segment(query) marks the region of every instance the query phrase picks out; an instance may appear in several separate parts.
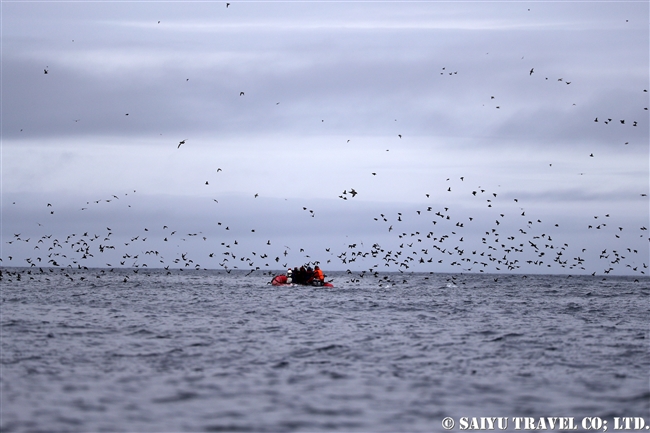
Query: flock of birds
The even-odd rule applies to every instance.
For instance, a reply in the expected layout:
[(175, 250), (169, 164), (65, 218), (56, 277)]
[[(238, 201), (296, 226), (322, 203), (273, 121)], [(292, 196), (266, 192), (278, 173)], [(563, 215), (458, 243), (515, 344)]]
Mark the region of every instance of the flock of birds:
[[(381, 213), (373, 217), (372, 222), (384, 227), (378, 230), (394, 237), (390, 245), (351, 243), (338, 252), (329, 246), (320, 251), (303, 248), (293, 251), (291, 247), (271, 239), (255, 239), (258, 244), (254, 251), (244, 251), (243, 243), (230, 234), (232, 225), (240, 235), (242, 230), (237, 221), (214, 223), (222, 231), (215, 243), (213, 231), (210, 235), (200, 232), (183, 233), (181, 227), (144, 227), (132, 234), (118, 233), (109, 226), (101, 232), (85, 230), (57, 237), (53, 234), (29, 235), (14, 233), (13, 238), (4, 242), (8, 247), (32, 245), (33, 254), (20, 258), (8, 255), (1, 259), (4, 270), (0, 272), (0, 278), (21, 279), (20, 275), (51, 274), (57, 270), (72, 281), (88, 279), (87, 272), (75, 277), (74, 270), (87, 271), (101, 265), (104, 269), (96, 269), (96, 279), (118, 268), (132, 269), (134, 274), (160, 267), (168, 272), (220, 268), (229, 273), (233, 270), (245, 270), (247, 275), (257, 272), (272, 275), (297, 263), (325, 267), (334, 262), (351, 268), (357, 262), (371, 263), (367, 270), (355, 271), (348, 269), (351, 283), (370, 275), (384, 283), (391, 278), (386, 272), (421, 272), (443, 264), (462, 273), (523, 273), (522, 269), (535, 273), (569, 272), (579, 274), (587, 273), (586, 248), (577, 249), (556, 238), (560, 228), (558, 223), (545, 223), (541, 219), (529, 216), (517, 197), (507, 204), (496, 194), (478, 186), (458, 190), (482, 203), (495, 218), (489, 225), (484, 212), (480, 219), (455, 212), (450, 206), (436, 205), (430, 194), (426, 194), (426, 200), (421, 209), (389, 215)], [(609, 213), (595, 216), (585, 229), (609, 233), (611, 247), (596, 251), (603, 275), (620, 270), (642, 276), (647, 272), (647, 254), (637, 248), (624, 247), (622, 236), (647, 238), (647, 227), (643, 226), (631, 230), (609, 222), (612, 218)], [(124, 198), (136, 196), (135, 191), (87, 202), (80, 210), (85, 212), (91, 206), (131, 206)], [(55, 216), (55, 206), (47, 202), (44, 211), (45, 215)], [(178, 249), (169, 258), (170, 245), (175, 243)], [(359, 193), (351, 189), (343, 191), (353, 197)], [(313, 219), (316, 211), (302, 207)], [(29, 269), (10, 271), (11, 266), (21, 266)], [(96, 265), (103, 256), (110, 260)], [(256, 234), (255, 228), (250, 228), (250, 233)], [(463, 184), (465, 176), (458, 179)], [(425, 227), (422, 231), (413, 227)]]
[[(94, 279), (120, 268), (130, 269), (136, 275), (159, 267), (169, 272), (220, 268), (228, 272), (235, 270), (273, 275), (280, 269), (301, 265), (319, 265), (327, 270), (328, 264), (358, 269), (362, 261), (368, 268), (360, 271), (347, 270), (351, 283), (372, 276), (382, 282), (392, 278), (384, 272), (408, 272), (429, 271), (443, 264), (459, 273), (471, 272), (508, 273), (567, 273), (605, 275), (618, 272), (645, 277), (648, 264), (647, 243), (643, 249), (626, 246), (626, 240), (640, 238), (649, 240), (646, 226), (629, 228), (613, 223), (610, 214), (596, 215), (584, 228), (608, 233), (609, 246), (595, 251), (573, 246), (557, 237), (562, 234), (558, 222), (547, 223), (529, 214), (517, 197), (507, 204), (496, 192), (490, 192), (480, 186), (469, 187), (462, 175), (458, 189), (468, 200), (482, 200), (485, 210), (478, 217), (462, 215), (450, 206), (437, 203), (427, 193), (420, 209), (391, 215), (380, 213), (367, 223), (380, 225), (379, 231), (391, 239), (388, 244), (373, 243), (366, 245), (360, 242), (347, 244), (341, 252), (328, 245), (321, 252), (298, 247), (294, 250), (282, 242), (266, 238), (256, 240), (259, 244), (254, 251), (244, 251), (240, 242), (228, 233), (239, 221), (216, 222), (216, 226), (223, 231), (216, 240), (201, 232), (186, 233), (181, 227), (143, 227), (134, 233), (118, 233), (108, 226), (102, 231), (85, 230), (58, 236), (53, 233), (29, 234), (15, 233), (11, 239), (3, 240), (7, 254), (0, 258), (0, 279), (17, 280), (60, 272), (72, 281), (90, 279), (88, 272), (74, 273), (96, 269)], [(85, 211), (92, 206), (116, 205), (130, 193), (86, 202), (80, 210)], [(363, 194), (349, 187), (337, 197), (344, 201)], [(621, 125), (639, 126), (639, 120), (618, 119)], [(55, 206), (48, 202), (44, 207), (44, 214), (55, 215)], [(28, 245), (33, 253), (19, 258), (11, 249), (23, 252)], [(611, 118), (600, 119), (596, 117), (593, 122), (609, 124), (615, 121)], [(312, 219), (316, 217), (316, 211), (302, 206)], [(443, 67), (440, 74), (458, 75), (458, 71), (448, 71)], [(597, 257), (598, 265), (588, 262), (586, 256)], [(188, 138), (178, 141), (177, 150), (188, 142)], [(452, 193), (452, 183), (444, 186), (447, 193)], [(535, 67), (528, 71), (529, 76), (536, 74)], [(572, 83), (558, 77), (557, 82)], [(48, 65), (43, 74), (51, 73)], [(128, 282), (130, 276), (124, 275), (124, 282)], [(168, 247), (177, 242), (177, 249)], [(255, 228), (249, 228), (250, 233), (256, 233)]]

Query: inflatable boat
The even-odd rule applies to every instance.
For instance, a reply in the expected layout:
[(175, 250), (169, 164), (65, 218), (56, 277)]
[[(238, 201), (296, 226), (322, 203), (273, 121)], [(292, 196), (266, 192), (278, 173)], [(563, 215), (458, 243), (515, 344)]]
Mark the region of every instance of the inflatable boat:
[[(272, 279), (271, 284), (271, 285), (276, 286), (301, 286), (300, 284), (290, 283), (287, 282), (287, 276), (285, 275), (277, 275)], [(326, 282), (321, 285), (319, 284), (306, 284), (307, 286), (324, 287), (334, 287), (333, 284), (329, 283), (330, 282)]]

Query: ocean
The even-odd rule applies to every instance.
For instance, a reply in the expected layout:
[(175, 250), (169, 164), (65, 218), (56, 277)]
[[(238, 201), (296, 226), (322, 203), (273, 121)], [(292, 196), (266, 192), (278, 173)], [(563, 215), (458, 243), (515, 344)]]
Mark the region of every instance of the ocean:
[(361, 432), (437, 432), (479, 426), (485, 417), (506, 419), (508, 430), (516, 430), (515, 418), (528, 419), (537, 429), (552, 416), (571, 420), (579, 431), (599, 427), (598, 419), (611, 429), (629, 419), (650, 424), (650, 373), (648, 303), (650, 279), (642, 277), (393, 273), (375, 275), (326, 271), (335, 288), (269, 286), (270, 275), (205, 270), (87, 269), (2, 268), (0, 430), (4, 432), (300, 432), (340, 431)]

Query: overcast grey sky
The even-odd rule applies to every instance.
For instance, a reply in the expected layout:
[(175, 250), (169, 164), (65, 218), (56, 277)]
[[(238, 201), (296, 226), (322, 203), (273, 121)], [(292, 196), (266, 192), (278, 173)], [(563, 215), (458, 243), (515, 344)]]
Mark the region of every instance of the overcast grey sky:
[[(369, 269), (410, 271), (595, 273), (648, 273), (648, 160), (649, 2), (263, 2), (245, 1), (211, 2), (2, 2), (2, 265), (114, 265), (185, 266), (183, 254), (206, 268), (269, 269), (319, 260), (330, 269)], [(69, 243), (96, 236), (92, 258), (66, 245), (66, 257), (50, 256), (53, 239), (63, 240), (74, 233)], [(130, 257), (153, 250), (160, 252), (156, 260)], [(96, 252), (100, 242), (116, 249)]]

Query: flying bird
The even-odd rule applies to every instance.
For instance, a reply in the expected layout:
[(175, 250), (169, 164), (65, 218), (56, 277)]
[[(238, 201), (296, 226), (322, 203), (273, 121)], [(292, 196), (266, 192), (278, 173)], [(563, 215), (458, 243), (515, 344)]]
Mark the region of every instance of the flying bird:
[(180, 148), (181, 145), (185, 144), (185, 143), (187, 139), (183, 139), (185, 140), (180, 141), (177, 148)]
[(534, 68), (531, 68), (530, 73), (529, 71), (529, 75), (532, 75), (533, 71), (534, 73)]

